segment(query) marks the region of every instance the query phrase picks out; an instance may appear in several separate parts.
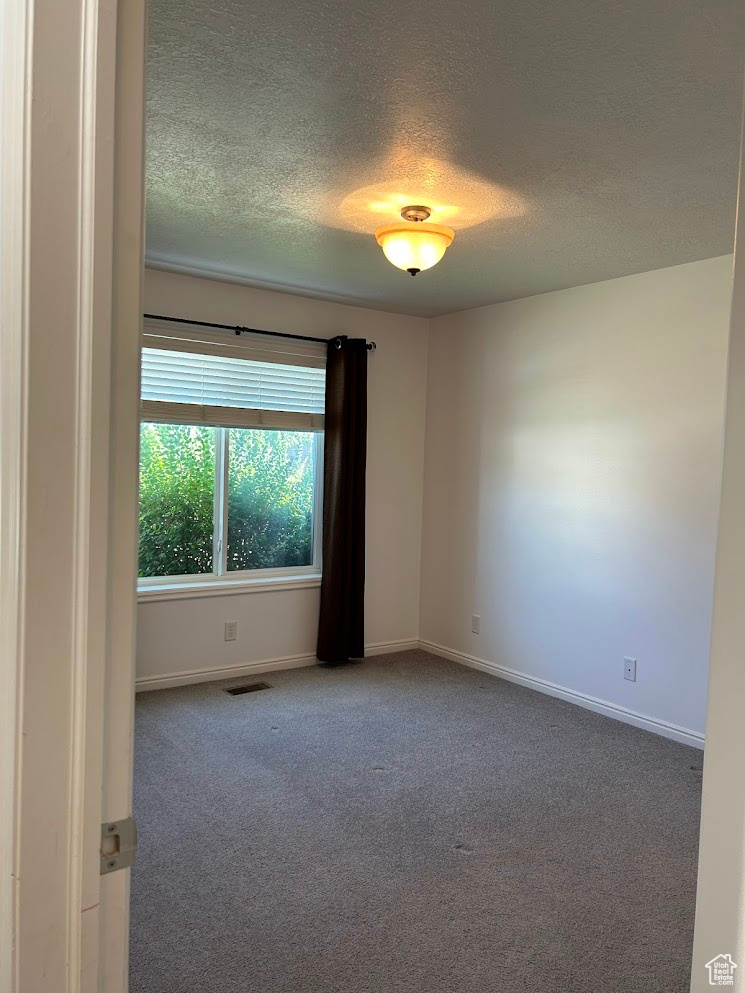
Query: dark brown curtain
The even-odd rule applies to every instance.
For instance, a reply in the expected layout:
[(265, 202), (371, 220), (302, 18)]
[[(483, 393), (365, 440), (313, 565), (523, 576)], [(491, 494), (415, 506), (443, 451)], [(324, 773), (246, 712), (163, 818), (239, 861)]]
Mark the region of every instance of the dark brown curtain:
[(320, 662), (333, 663), (364, 657), (365, 508), (367, 420), (367, 344), (365, 340), (340, 337), (329, 341), (326, 376), (323, 508), (322, 579), (317, 656)]

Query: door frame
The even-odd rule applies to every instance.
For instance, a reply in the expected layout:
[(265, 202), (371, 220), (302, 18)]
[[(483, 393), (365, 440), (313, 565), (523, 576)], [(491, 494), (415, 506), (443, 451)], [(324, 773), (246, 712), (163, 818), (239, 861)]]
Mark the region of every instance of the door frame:
[(702, 801), (694, 943), (691, 984), (692, 993), (703, 993), (711, 988), (707, 964), (719, 955), (729, 954), (737, 965), (733, 988), (745, 990), (745, 780), (742, 774), (742, 757), (745, 753), (745, 612), (742, 601), (745, 590), (745, 410), (745, 101), (742, 122), (738, 205), (736, 225), (733, 290), (728, 355), (722, 483), (716, 557)]
[(0, 351), (3, 358), (0, 364), (0, 989), (16, 990), (16, 924), (18, 913), (18, 855), (16, 817), (20, 776), (20, 673), (18, 663), (22, 637), (20, 588), (22, 576), (23, 507), (25, 476), (25, 385), (23, 259), (17, 239), (24, 226), (26, 105), (25, 100), (27, 13), (23, 4), (9, 2), (0, 8), (0, 260)]
[(100, 823), (130, 814), (136, 575), (137, 396), (143, 250), (143, 113), (145, 29), (145, 0), (6, 0), (2, 6), (2, 117), (0, 121), (1, 230), (0, 321), (3, 360), (0, 364), (0, 694), (0, 988), (16, 992), (42, 988), (47, 993), (125, 993), (128, 870), (100, 877)]

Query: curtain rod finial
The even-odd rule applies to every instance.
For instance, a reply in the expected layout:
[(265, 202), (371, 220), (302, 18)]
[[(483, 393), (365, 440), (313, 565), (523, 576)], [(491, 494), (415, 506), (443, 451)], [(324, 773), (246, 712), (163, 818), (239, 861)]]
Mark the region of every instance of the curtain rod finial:
[(376, 342), (372, 341), (373, 342), (368, 342), (367, 347), (369, 351), (375, 351), (377, 347)]

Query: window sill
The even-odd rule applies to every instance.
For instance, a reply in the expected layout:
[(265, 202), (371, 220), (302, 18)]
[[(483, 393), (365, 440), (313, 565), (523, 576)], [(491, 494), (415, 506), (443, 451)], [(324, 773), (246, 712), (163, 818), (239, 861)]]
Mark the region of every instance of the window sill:
[(321, 587), (321, 574), (310, 574), (301, 576), (230, 580), (221, 580), (210, 582), (187, 583), (154, 585), (138, 588), (137, 595), (138, 603), (147, 603), (160, 601), (232, 595), (240, 595), (287, 590), (297, 590)]

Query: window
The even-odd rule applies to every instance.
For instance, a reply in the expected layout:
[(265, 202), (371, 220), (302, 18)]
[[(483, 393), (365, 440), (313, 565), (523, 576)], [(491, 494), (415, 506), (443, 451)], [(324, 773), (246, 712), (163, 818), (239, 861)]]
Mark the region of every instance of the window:
[(227, 433), (227, 524), (226, 569), (232, 571), (310, 566), (313, 562), (313, 513), (315, 450), (316, 442), (310, 432), (268, 431), (249, 429), (229, 429)]
[(139, 577), (156, 577), (212, 574), (214, 564), (215, 524), (215, 471), (216, 429), (187, 425), (146, 422), (141, 424), (140, 453), (140, 512)]
[(320, 569), (320, 492), (325, 374), (322, 356), (267, 353), (229, 345), (147, 336), (142, 365), (142, 411), (140, 464), (140, 522), (139, 571), (141, 588), (156, 585), (232, 581), (319, 573)]

